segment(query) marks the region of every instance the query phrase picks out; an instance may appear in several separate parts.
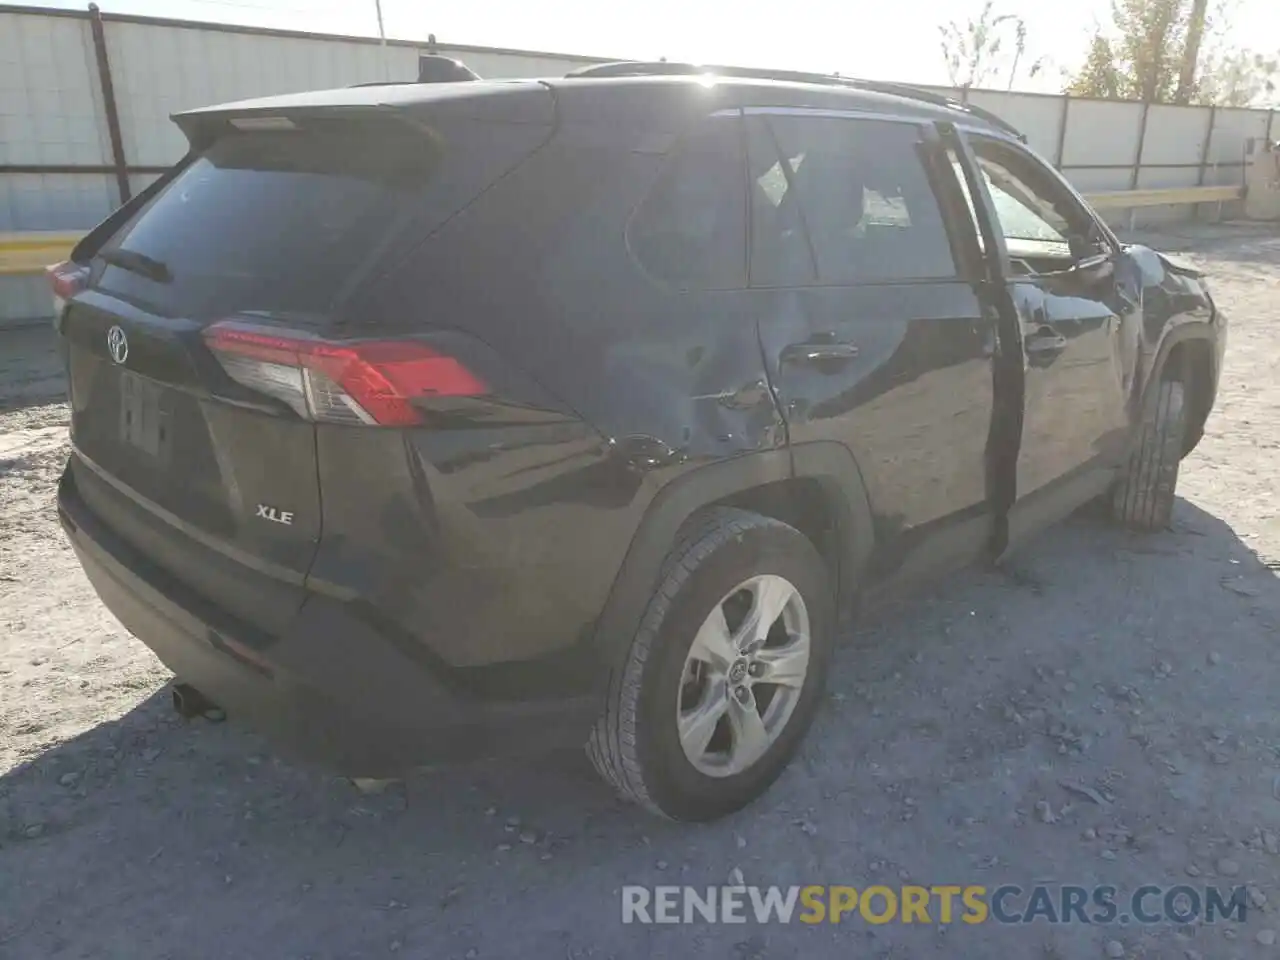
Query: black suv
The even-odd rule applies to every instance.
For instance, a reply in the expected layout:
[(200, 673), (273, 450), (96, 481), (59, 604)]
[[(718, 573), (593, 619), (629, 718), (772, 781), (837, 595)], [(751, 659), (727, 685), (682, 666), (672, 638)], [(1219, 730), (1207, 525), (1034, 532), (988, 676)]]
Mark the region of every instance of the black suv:
[(1120, 522), (1148, 529), (1168, 522), (1179, 461), (1198, 441), (1215, 396), (1226, 326), (1197, 273), (1141, 246), (1123, 245), (1060, 175), (993, 116), (907, 89), (834, 78), (697, 75), (668, 64), (595, 68), (564, 79), (363, 87), (235, 103), (176, 115), (191, 150), (175, 168), (99, 226), (51, 274), (69, 374), (73, 451), (58, 493), (61, 523), (105, 604), (185, 682), (184, 703), (217, 703), (297, 752), (357, 776), (386, 777), (421, 763), (584, 743), (598, 770), (624, 795), (676, 819), (710, 819), (746, 804), (781, 773), (818, 708), (829, 658), (846, 616), (865, 602), (979, 557), (998, 558), (1028, 533), (1101, 497)]

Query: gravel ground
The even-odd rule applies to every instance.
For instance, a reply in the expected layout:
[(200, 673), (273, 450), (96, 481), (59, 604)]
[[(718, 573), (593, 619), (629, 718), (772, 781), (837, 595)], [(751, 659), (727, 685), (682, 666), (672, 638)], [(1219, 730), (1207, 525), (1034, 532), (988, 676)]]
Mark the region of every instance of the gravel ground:
[[(932, 593), (874, 616), (838, 653), (828, 702), (796, 763), (763, 801), (722, 823), (695, 827), (662, 823), (613, 800), (577, 752), (518, 765), (483, 764), (424, 773), (372, 795), (334, 777), (280, 763), (260, 740), (229, 723), (183, 722), (167, 706), (165, 669), (100, 607), (59, 532), (52, 507), (68, 416), (46, 331), (0, 334), (0, 748), (0, 957), (263, 958), (403, 956), (441, 958), (819, 957), (1242, 958), (1274, 956), (1280, 894), (1280, 721), (1275, 640), (1280, 608), (1280, 521), (1273, 493), (1280, 464), (1280, 239), (1254, 228), (1201, 229), (1159, 239), (1207, 265), (1233, 324), (1225, 382), (1203, 443), (1184, 465), (1173, 531), (1136, 538), (1079, 518), (1040, 539), (1000, 571), (965, 571)], [(890, 924), (623, 926), (619, 891), (622, 884), (723, 884), (739, 870), (747, 883), (1093, 884), (1248, 884), (1256, 887), (1246, 923), (1127, 925)]]

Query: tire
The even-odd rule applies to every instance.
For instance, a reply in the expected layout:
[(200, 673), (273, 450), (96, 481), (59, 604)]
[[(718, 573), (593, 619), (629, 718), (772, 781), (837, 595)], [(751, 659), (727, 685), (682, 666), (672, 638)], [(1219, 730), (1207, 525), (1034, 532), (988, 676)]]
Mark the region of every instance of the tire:
[[(794, 528), (777, 520), (738, 509), (716, 508), (688, 523), (664, 563), (658, 588), (651, 598), (623, 666), (611, 675), (604, 712), (590, 735), (586, 751), (599, 773), (625, 798), (674, 820), (707, 821), (740, 809), (761, 795), (783, 771), (801, 742), (821, 701), (835, 624), (835, 602), (826, 566), (811, 541)], [(698, 705), (681, 713), (690, 697), (690, 670), (711, 665), (692, 663), (694, 640), (702, 637), (710, 616), (719, 610), (731, 641), (750, 632), (747, 623), (755, 612), (772, 606), (762, 598), (772, 589), (774, 597), (790, 596), (762, 648), (746, 647), (752, 700), (749, 709), (733, 698), (742, 681), (734, 666), (722, 672), (719, 688), (705, 680), (700, 702), (709, 704), (708, 716), (724, 702), (723, 728), (719, 719), (703, 753), (682, 739), (679, 716), (692, 717)], [(792, 676), (786, 685), (772, 686), (753, 671), (766, 668), (755, 660), (798, 648), (799, 623), (808, 616), (807, 666), (801, 679)], [(752, 709), (765, 728), (775, 708), (782, 719), (762, 753), (758, 737), (746, 737), (752, 745), (731, 763), (745, 719), (736, 710)], [(717, 736), (734, 744), (721, 758), (712, 748)], [(729, 617), (735, 608), (748, 610), (736, 626)], [(700, 754), (697, 767), (687, 750)]]
[(1114, 521), (1135, 530), (1154, 531), (1167, 528), (1171, 519), (1178, 473), (1186, 432), (1186, 414), (1183, 382), (1163, 379), (1156, 384), (1139, 425), (1129, 459), (1111, 497), (1111, 514)]

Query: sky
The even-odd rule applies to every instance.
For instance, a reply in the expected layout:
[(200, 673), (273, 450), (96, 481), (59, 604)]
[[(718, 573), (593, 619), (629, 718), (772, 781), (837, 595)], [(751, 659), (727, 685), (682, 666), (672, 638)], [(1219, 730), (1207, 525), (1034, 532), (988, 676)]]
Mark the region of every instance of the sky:
[[(867, 78), (942, 85), (949, 82), (939, 44), (939, 26), (953, 20), (963, 23), (981, 10), (983, 0), (635, 0), (448, 0), (382, 0), (383, 21), (388, 38), (423, 41), (432, 32), (441, 44), (457, 43), (631, 59), (666, 59), (842, 73)], [(376, 0), (97, 0), (103, 11), (360, 35), (377, 35)], [(1013, 89), (1060, 92), (1064, 73), (1079, 66), (1096, 23), (1109, 21), (1110, 0), (995, 0), (995, 12), (1018, 15), (1027, 25), (1027, 44)], [(1280, 51), (1280, 4), (1275, 0), (1225, 0), (1231, 6), (1226, 42), (1268, 52)], [(85, 2), (26, 0), (42, 6), (85, 7)], [(1004, 88), (1010, 80), (1007, 68), (989, 86)], [(1028, 77), (1028, 66), (1043, 58), (1044, 65), (1036, 77)]]

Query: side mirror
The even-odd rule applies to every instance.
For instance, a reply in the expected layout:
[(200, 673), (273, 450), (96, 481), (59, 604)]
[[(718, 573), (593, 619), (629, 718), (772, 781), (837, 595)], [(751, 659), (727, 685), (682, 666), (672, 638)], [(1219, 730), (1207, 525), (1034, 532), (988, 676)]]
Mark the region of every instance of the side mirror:
[(1100, 252), (1094, 252), (1083, 258), (1076, 260), (1069, 271), (1089, 284), (1095, 284), (1107, 280), (1114, 274), (1115, 266), (1113, 257), (1110, 253)]
[(1070, 233), (1067, 239), (1072, 259), (1078, 264), (1097, 255), (1099, 251), (1098, 237), (1095, 230), (1091, 230), (1087, 233)]
[(1113, 268), (1111, 252), (1096, 225), (1091, 224), (1085, 233), (1073, 233), (1068, 236), (1068, 243), (1073, 262), (1071, 270), (1078, 274), (1088, 274), (1091, 280), (1102, 279), (1110, 275)]
[(1106, 231), (1095, 221), (1090, 218), (1082, 230), (1068, 234), (1067, 239), (1074, 259), (1080, 260), (1101, 252), (1109, 252), (1111, 246), (1106, 237)]

